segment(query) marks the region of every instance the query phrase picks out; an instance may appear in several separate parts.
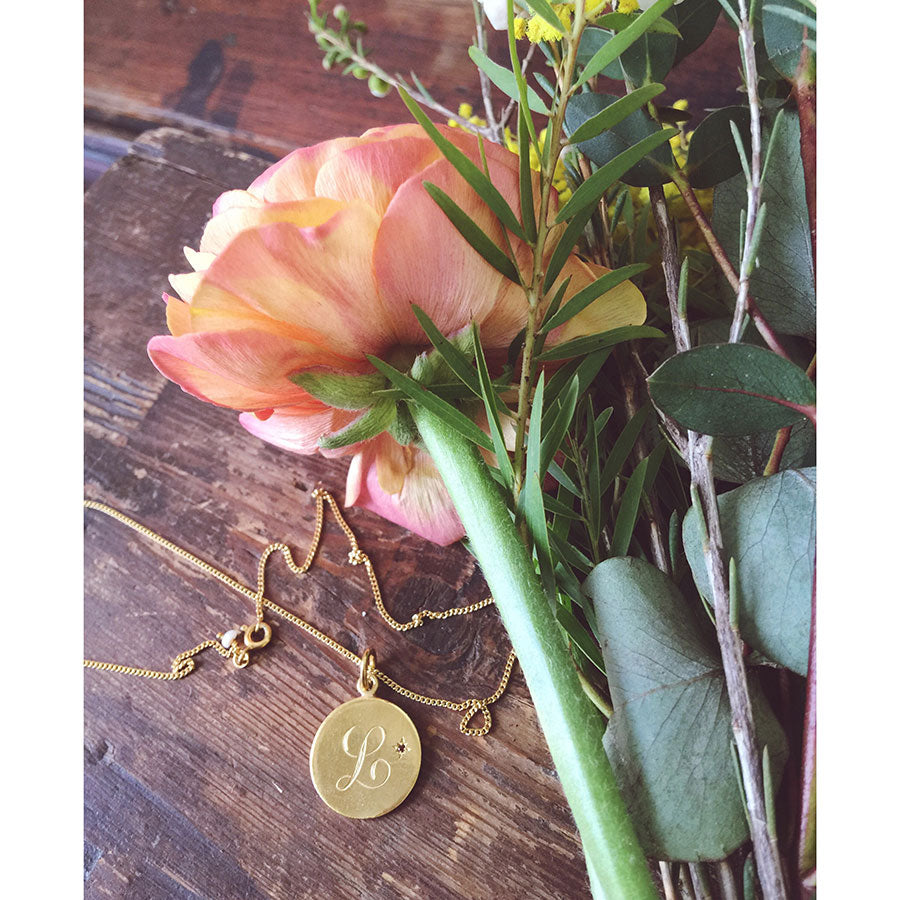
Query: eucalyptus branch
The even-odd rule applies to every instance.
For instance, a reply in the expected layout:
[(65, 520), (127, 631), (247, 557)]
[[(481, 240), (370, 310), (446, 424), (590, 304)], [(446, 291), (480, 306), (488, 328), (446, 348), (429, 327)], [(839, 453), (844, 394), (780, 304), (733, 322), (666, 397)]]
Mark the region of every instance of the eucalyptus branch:
[(476, 125), (436, 101), (433, 97), (417, 89), (398, 76), (389, 73), (362, 53), (358, 45), (354, 47), (347, 37), (336, 33), (324, 24), (324, 18), (308, 15), (309, 31), (315, 36), (319, 47), (325, 49), (329, 47), (339, 52), (342, 60), (351, 62), (356, 66), (396, 89), (401, 87), (422, 106), (426, 106), (447, 119), (467, 129), (478, 133), (489, 139), (494, 140), (490, 127)]
[[(692, 484), (700, 498), (700, 508), (696, 512), (705, 519), (708, 539), (703, 548), (711, 589), (717, 636), (721, 651), (725, 677), (732, 714), (732, 727), (741, 765), (752, 839), (757, 858), (757, 865), (766, 900), (783, 900), (787, 897), (777, 849), (768, 834), (760, 752), (757, 743), (741, 639), (731, 623), (728, 572), (712, 468), (712, 438), (689, 431), (686, 457)], [(677, 352), (690, 350), (690, 337), (686, 319), (680, 314), (678, 299), (678, 261), (676, 233), (661, 188), (650, 188), (651, 205), (656, 223)]]
[[(711, 253), (737, 295), (740, 287), (740, 278), (710, 224), (683, 170), (677, 168), (671, 172), (674, 182), (693, 217)], [(774, 331), (759, 309), (751, 295), (746, 295), (746, 311), (750, 316), (758, 332), (771, 350), (784, 358), (790, 358)]]
[(800, 149), (803, 168), (812, 247), (813, 268), (816, 272), (817, 252), (816, 188), (816, 86), (813, 73), (814, 65), (812, 54), (808, 45), (804, 39), (801, 49), (800, 61), (795, 81), (794, 92), (797, 103), (800, 128)]
[(747, 313), (749, 293), (749, 278), (755, 263), (754, 255), (757, 243), (754, 239), (761, 208), (762, 170), (761, 106), (758, 91), (758, 77), (754, 44), (753, 27), (749, 17), (746, 0), (738, 0), (740, 17), (739, 38), (741, 44), (750, 117), (751, 151), (749, 177), (747, 183), (748, 200), (742, 258), (740, 263), (739, 282), (729, 338), (730, 343), (739, 341), (743, 327), (744, 318)]
[[(478, 67), (479, 79), (487, 127), (490, 132), (490, 139), (497, 143), (503, 143), (503, 129), (501, 124), (497, 121), (493, 105), (491, 83), (486, 74), (482, 69)], [(476, 32), (475, 43), (486, 55), (488, 51), (484, 25), (484, 13), (483, 8), (479, 0), (472, 0)]]

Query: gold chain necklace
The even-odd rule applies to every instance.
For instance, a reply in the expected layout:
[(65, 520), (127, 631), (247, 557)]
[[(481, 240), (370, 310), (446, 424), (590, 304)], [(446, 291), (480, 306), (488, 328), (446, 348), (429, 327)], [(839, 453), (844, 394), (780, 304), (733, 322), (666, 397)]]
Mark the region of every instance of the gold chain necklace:
[[(422, 626), (425, 621), (472, 613), (494, 603), (490, 597), (469, 605), (442, 611), (424, 609), (415, 613), (408, 622), (398, 622), (386, 609), (371, 561), (363, 551), (330, 492), (317, 487), (312, 493), (317, 508), (313, 538), (303, 564), (297, 565), (288, 546), (278, 541), (265, 547), (258, 562), (256, 591), (250, 588), (114, 508), (96, 501), (84, 500), (84, 508), (102, 512), (172, 552), (254, 602), (255, 622), (216, 635), (175, 656), (168, 671), (84, 659), (85, 668), (166, 681), (179, 680), (195, 671), (195, 656), (210, 648), (239, 668), (248, 666), (252, 653), (267, 646), (272, 636), (272, 627), (263, 617), (267, 608), (360, 667), (357, 688), (361, 696), (342, 704), (329, 714), (319, 728), (311, 746), (310, 764), (313, 783), (323, 800), (340, 814), (355, 818), (370, 818), (389, 812), (405, 799), (417, 779), (421, 758), (420, 739), (410, 718), (397, 706), (374, 696), (379, 681), (402, 696), (426, 705), (463, 712), (459, 731), (470, 736), (485, 736), (493, 724), (489, 707), (505, 693), (516, 658), (514, 652), (509, 653), (500, 682), (491, 696), (457, 701), (424, 695), (405, 688), (375, 665), (375, 653), (367, 648), (360, 657), (309, 623), (265, 597), (265, 571), (268, 558), (278, 550), (290, 570), (299, 577), (310, 569), (321, 541), (326, 501), (349, 543), (348, 562), (365, 567), (377, 610), (392, 629), (403, 632)], [(478, 728), (469, 727), (473, 717), (480, 712), (484, 723)]]

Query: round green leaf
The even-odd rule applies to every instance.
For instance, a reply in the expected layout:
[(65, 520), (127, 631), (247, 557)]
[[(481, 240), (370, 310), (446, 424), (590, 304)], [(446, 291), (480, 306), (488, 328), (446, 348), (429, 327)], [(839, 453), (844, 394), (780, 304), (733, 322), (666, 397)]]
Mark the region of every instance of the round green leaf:
[[(739, 627), (744, 640), (767, 657), (801, 675), (806, 675), (810, 632), (812, 587), (815, 553), (816, 469), (808, 468), (800, 470), (786, 470), (775, 475), (754, 480), (718, 498), (725, 554), (735, 559), (739, 586)], [(700, 591), (709, 597), (709, 586), (696, 512), (692, 507), (685, 518), (683, 532), (685, 552)]]
[(710, 188), (742, 172), (741, 161), (732, 133), (730, 123), (735, 122), (746, 148), (750, 145), (750, 115), (749, 108), (742, 106), (732, 106), (716, 110), (704, 119), (698, 126), (691, 137), (686, 168), (690, 184), (696, 188)]
[(717, 21), (721, 8), (719, 0), (686, 0), (672, 9), (677, 14), (677, 24), (681, 37), (676, 47), (675, 64), (701, 46), (710, 35)]
[(816, 403), (815, 387), (802, 369), (767, 349), (746, 344), (713, 344), (699, 347), (669, 358), (648, 379), (649, 392), (655, 404), (684, 427), (709, 435), (741, 435), (781, 428), (799, 422)]
[[(578, 144), (579, 149), (596, 165), (602, 166), (641, 140), (659, 132), (661, 128), (640, 108), (632, 113), (603, 134)], [(670, 147), (664, 144), (651, 152), (622, 176), (622, 181), (633, 186), (661, 185), (670, 181), (670, 177), (649, 160), (654, 159), (664, 166), (672, 167), (674, 163)], [(620, 98), (611, 95), (596, 93), (582, 93), (571, 98), (566, 110), (566, 131), (571, 134), (584, 123)]]
[[(800, 134), (797, 113), (784, 111), (770, 155), (762, 194), (767, 210), (757, 256), (760, 264), (751, 277), (751, 294), (770, 325), (777, 333), (814, 338), (816, 331), (816, 299), (810, 231), (800, 147)], [(743, 174), (739, 174), (716, 187), (714, 196), (713, 227), (733, 265), (738, 269), (741, 234), (741, 212), (746, 208), (747, 192)], [(733, 294), (728, 287), (729, 299), (733, 304)], [(769, 132), (766, 128), (766, 146), (769, 142)]]
[[(577, 59), (578, 66), (583, 66), (588, 63), (595, 54), (614, 36), (613, 32), (595, 27), (588, 27), (584, 30), (578, 50)], [(620, 62), (616, 59), (600, 72), (601, 75), (618, 80), (624, 80), (624, 75)]]
[[(770, 7), (778, 5), (809, 17), (810, 11), (807, 5), (797, 0), (769, 0), (762, 4), (761, 16), (762, 30), (769, 59), (780, 74), (789, 79), (794, 80), (800, 61), (804, 37), (804, 24)], [(815, 37), (814, 33), (807, 36), (811, 38)]]
[[(603, 743), (646, 854), (654, 858), (693, 861), (723, 858), (747, 840), (748, 831), (731, 752), (730, 708), (718, 648), (709, 623), (702, 622), (671, 579), (643, 559), (614, 557), (598, 565), (584, 582), (584, 592), (592, 601), (614, 709)], [(768, 746), (777, 785), (786, 757), (786, 737), (751, 676), (751, 697), (760, 743)]]

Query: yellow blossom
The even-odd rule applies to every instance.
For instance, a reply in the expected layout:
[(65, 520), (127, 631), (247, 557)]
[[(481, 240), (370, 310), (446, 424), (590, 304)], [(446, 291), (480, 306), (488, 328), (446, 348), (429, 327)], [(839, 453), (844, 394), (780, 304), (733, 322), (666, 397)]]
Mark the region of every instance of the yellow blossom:
[(523, 39), (526, 35), (526, 30), (528, 22), (525, 18), (516, 17), (514, 20), (514, 35), (517, 41)]
[[(526, 35), (529, 41), (536, 43), (543, 41), (555, 42), (562, 40), (563, 34), (540, 16), (536, 14), (529, 19), (526, 28)], [(571, 27), (571, 4), (553, 4), (552, 8), (568, 32)]]
[(629, 14), (639, 10), (640, 6), (638, 0), (619, 0), (617, 8), (617, 12)]
[[(552, 182), (559, 195), (559, 203), (565, 203), (571, 196), (572, 192), (567, 180), (563, 161), (559, 158), (556, 165)], [(529, 167), (534, 171), (541, 171), (541, 157), (548, 130), (544, 129), (538, 135), (538, 143), (536, 148), (533, 142), (529, 146)], [(512, 134), (508, 127), (503, 130), (505, 147), (515, 153), (519, 154), (519, 145), (517, 139)]]
[[(474, 115), (474, 111), (472, 105), (467, 102), (462, 102), (458, 108), (458, 114), (460, 118), (464, 119), (469, 123), (476, 126), (482, 127), (486, 125), (486, 121), (484, 118)], [(447, 124), (451, 127), (459, 128), (468, 133), (475, 133), (455, 120), (450, 120)]]

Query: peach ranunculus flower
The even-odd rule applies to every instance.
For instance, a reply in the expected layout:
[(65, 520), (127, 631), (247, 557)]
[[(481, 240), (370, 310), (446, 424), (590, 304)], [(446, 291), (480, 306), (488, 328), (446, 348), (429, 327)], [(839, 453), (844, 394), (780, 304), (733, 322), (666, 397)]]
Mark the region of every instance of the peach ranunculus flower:
[[(447, 161), (418, 124), (371, 129), (359, 138), (341, 138), (296, 150), (264, 172), (247, 189), (225, 192), (216, 202), (197, 251), (184, 249), (193, 272), (170, 277), (179, 298), (166, 295), (169, 334), (152, 338), (147, 349), (155, 366), (197, 398), (241, 411), (240, 422), (251, 433), (279, 447), (300, 454), (351, 455), (345, 503), (365, 507), (439, 544), (447, 545), (465, 534), (429, 454), (413, 443), (401, 446), (405, 431), (395, 428), (361, 439), (340, 447), (342, 430), (355, 427), (370, 405), (358, 395), (382, 385), (365, 355), (372, 354), (406, 370), (416, 354), (431, 348), (410, 307), (420, 305), (444, 334), (454, 334), (477, 321), (487, 356), (505, 360), (507, 348), (526, 322), (527, 302), (523, 290), (486, 263), (464, 240), (422, 186), (428, 180), (449, 194), (500, 247), (504, 240), (496, 217)], [(646, 307), (639, 290), (625, 281), (548, 336), (548, 344), (645, 321)], [(502, 146), (484, 144), (491, 180), (519, 215), (518, 158)], [(302, 374), (370, 377), (360, 380), (336, 379), (355, 386), (344, 403), (331, 391), (315, 396), (291, 378)], [(608, 270), (570, 257), (559, 278), (571, 277), (567, 298)], [(441, 132), (474, 161), (480, 163), (476, 138), (444, 127)], [(510, 234), (511, 248), (522, 266), (530, 259), (531, 249)]]

